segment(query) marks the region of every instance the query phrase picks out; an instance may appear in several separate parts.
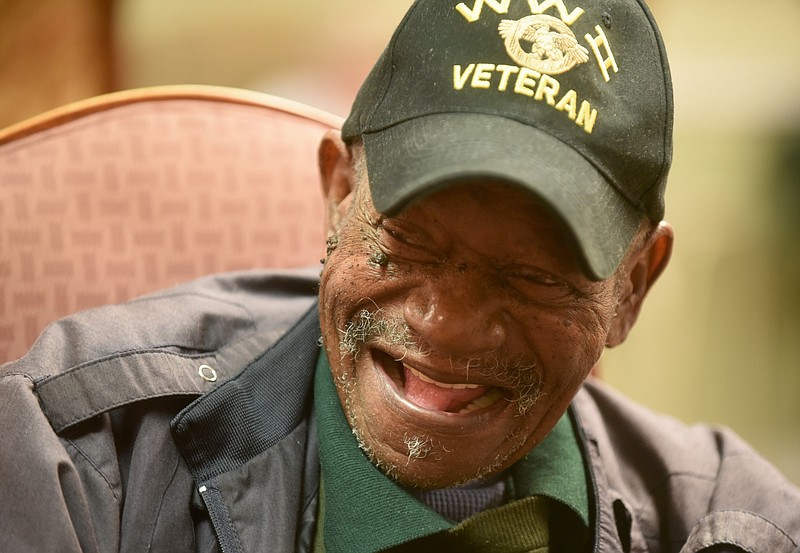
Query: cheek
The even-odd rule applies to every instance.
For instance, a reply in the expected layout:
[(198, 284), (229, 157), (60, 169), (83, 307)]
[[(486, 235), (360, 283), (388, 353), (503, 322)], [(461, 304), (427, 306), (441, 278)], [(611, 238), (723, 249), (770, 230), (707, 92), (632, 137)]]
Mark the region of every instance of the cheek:
[(597, 362), (604, 348), (607, 332), (604, 318), (599, 317), (597, 313), (580, 310), (571, 310), (567, 312), (551, 313), (543, 316), (539, 315), (530, 326), (528, 337), (529, 342), (536, 351), (543, 366), (546, 383), (556, 388), (573, 388), (579, 385)]
[(351, 239), (347, 240), (342, 239), (337, 246), (326, 259), (321, 278), (321, 297), (333, 299), (345, 298), (351, 295), (357, 295), (357, 289), (372, 279), (371, 271), (368, 262), (368, 254), (362, 249), (357, 248), (358, 243)]
[(337, 350), (339, 338), (339, 330), (344, 328), (349, 317), (348, 313), (355, 309), (356, 295), (352, 293), (358, 285), (356, 275), (358, 271), (356, 264), (351, 258), (341, 255), (341, 250), (337, 249), (327, 259), (321, 275), (319, 297), (321, 331), (331, 362), (335, 362), (338, 357), (333, 355)]
[(365, 247), (356, 247), (368, 243), (357, 241), (343, 242), (327, 258), (321, 276), (319, 292), (322, 332), (329, 354), (340, 338), (339, 332), (362, 309), (375, 309), (377, 300), (386, 296), (387, 281), (382, 276), (381, 267), (371, 262), (369, 249)]

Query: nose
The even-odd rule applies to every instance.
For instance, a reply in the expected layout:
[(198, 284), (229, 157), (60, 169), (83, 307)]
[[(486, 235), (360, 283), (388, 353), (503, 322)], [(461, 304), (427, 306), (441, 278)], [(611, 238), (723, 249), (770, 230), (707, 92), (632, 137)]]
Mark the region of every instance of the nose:
[(502, 303), (492, 292), (492, 287), (475, 279), (466, 277), (453, 280), (429, 280), (412, 290), (407, 297), (404, 306), (404, 317), (411, 330), (418, 334), (426, 343), (436, 350), (449, 355), (468, 357), (496, 350), (506, 343), (508, 330), (506, 318)]

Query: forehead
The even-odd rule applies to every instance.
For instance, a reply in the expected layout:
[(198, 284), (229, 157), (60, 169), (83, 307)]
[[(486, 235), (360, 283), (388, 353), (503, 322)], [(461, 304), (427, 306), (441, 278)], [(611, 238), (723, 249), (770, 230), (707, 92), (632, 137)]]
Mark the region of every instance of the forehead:
[(564, 222), (546, 203), (529, 191), (514, 184), (488, 179), (455, 182), (416, 199), (393, 218), (423, 227), (426, 232), (450, 232), (468, 245), (479, 245), (484, 248), (494, 247), (498, 256), (514, 256), (523, 259), (534, 254), (538, 257), (546, 257), (566, 268), (578, 267), (579, 261), (573, 236)]

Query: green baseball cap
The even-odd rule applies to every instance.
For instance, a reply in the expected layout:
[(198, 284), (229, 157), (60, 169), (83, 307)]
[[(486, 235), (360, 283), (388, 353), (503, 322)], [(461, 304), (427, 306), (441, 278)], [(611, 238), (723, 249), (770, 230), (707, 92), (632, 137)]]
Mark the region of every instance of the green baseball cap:
[(658, 223), (663, 216), (665, 184), (671, 160), (673, 108), (671, 79), (662, 39), (649, 9), (639, 0), (418, 0), (413, 4), (361, 88), (341, 132), (346, 142), (361, 136), (364, 144), (372, 197), (377, 209), (392, 216), (419, 197), (439, 189), (475, 178), (497, 179), (529, 189), (556, 212), (574, 235), (588, 276), (599, 281), (613, 275), (645, 216)]

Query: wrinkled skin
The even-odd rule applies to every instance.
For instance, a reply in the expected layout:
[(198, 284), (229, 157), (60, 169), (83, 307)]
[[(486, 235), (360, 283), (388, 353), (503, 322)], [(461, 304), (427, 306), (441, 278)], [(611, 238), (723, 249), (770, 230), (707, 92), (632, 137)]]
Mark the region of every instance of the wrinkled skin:
[[(323, 145), (323, 176), (329, 208), (329, 230), (337, 237), (322, 274), (320, 298), (323, 339), (345, 414), (368, 456), (384, 472), (404, 485), (426, 488), (450, 486), (497, 473), (517, 461), (550, 432), (607, 346), (620, 344), (635, 320), (643, 296), (668, 259), (672, 233), (663, 225), (609, 280), (594, 282), (583, 275), (570, 238), (560, 221), (527, 192), (498, 182), (476, 181), (448, 188), (417, 201), (395, 217), (385, 217), (374, 210), (367, 185), (358, 187), (348, 151), (333, 138)], [(425, 398), (409, 391), (411, 369), (440, 383), (436, 386), (419, 384), (436, 398), (454, 396), (447, 408), (432, 408)], [(459, 414), (475, 394), (486, 400)], [(479, 385), (464, 392), (450, 389), (453, 384)], [(364, 321), (381, 321), (365, 331)]]

